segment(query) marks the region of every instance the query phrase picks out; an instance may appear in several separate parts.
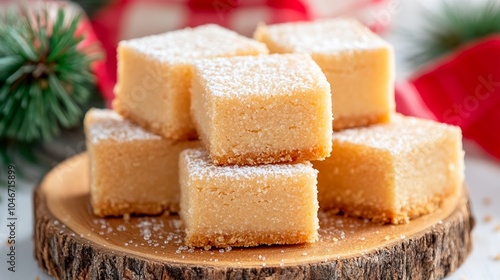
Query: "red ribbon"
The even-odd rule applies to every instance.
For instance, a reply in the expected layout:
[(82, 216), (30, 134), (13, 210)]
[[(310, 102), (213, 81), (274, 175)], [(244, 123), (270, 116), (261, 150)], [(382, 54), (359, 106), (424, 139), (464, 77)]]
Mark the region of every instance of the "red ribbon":
[(427, 106), (432, 111), (439, 121), (457, 125), (462, 128), (464, 136), (474, 140), (492, 155), (500, 159), (500, 45), (500, 36), (496, 35), (468, 45), (456, 51), (452, 54), (432, 64), (413, 77), (411, 81)]

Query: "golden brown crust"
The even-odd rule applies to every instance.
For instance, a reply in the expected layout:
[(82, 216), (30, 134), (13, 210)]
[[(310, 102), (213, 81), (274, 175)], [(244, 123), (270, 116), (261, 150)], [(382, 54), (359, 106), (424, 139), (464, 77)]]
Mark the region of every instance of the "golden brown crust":
[(243, 232), (245, 233), (219, 234), (214, 233), (210, 234), (194, 234), (186, 236), (185, 241), (188, 246), (193, 247), (211, 247), (224, 248), (229, 246), (242, 247), (250, 247), (262, 245), (288, 245), (295, 244), (312, 243), (318, 240), (318, 236), (317, 233), (308, 235), (301, 232)]
[(92, 201), (92, 205), (94, 214), (99, 217), (120, 217), (126, 215), (132, 214), (149, 215), (158, 215), (164, 213), (175, 213), (179, 211), (179, 207), (178, 203), (167, 202), (161, 203), (146, 202), (136, 203), (138, 202), (130, 203), (122, 201), (113, 201), (109, 200), (103, 201), (99, 200), (97, 201)]
[(210, 157), (214, 164), (219, 165), (251, 165), (270, 164), (281, 163), (300, 162), (318, 160), (323, 160), (330, 156), (330, 150), (326, 147), (315, 147), (308, 149), (279, 151), (268, 153), (265, 152), (261, 153), (249, 153), (241, 154), (227, 153), (221, 156), (210, 153)]
[(453, 190), (434, 195), (432, 198), (424, 202), (408, 205), (397, 212), (387, 210), (377, 209), (368, 206), (356, 205), (341, 202), (331, 201), (330, 203), (320, 202), (320, 209), (336, 212), (341, 212), (346, 216), (362, 218), (372, 220), (370, 221), (379, 223), (402, 224), (409, 223), (411, 219), (414, 219), (427, 214), (434, 212), (448, 199), (456, 197), (460, 192), (453, 189)]
[(350, 128), (368, 126), (373, 124), (384, 123), (388, 123), (391, 119), (391, 113), (385, 113), (383, 114), (371, 114), (354, 116), (346, 117), (339, 116), (334, 118), (333, 123), (333, 127), (334, 131), (337, 131)]
[(166, 139), (169, 139), (175, 141), (195, 140), (198, 139), (197, 131), (193, 129), (189, 131), (181, 130), (176, 130), (166, 125), (153, 125), (150, 123), (135, 115), (130, 111), (126, 109), (121, 106), (116, 98), (113, 102), (113, 109), (118, 113), (124, 118), (132, 122), (137, 124), (145, 129)]

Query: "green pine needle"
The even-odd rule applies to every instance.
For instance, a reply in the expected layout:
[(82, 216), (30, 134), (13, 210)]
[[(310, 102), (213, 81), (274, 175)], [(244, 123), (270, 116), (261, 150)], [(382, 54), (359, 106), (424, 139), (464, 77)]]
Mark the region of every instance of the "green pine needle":
[(83, 114), (81, 107), (86, 104), (90, 96), (90, 89), (95, 83), (95, 78), (91, 71), (91, 64), (94, 57), (88, 50), (82, 50), (79, 44), (83, 41), (83, 36), (74, 36), (81, 18), (77, 16), (68, 16), (63, 8), (59, 8), (56, 15), (51, 18), (46, 7), (31, 9), (25, 7), (18, 10), (9, 10), (0, 20), (0, 77), (0, 139), (10, 139), (21, 142), (30, 142), (50, 139), (59, 133), (59, 127), (69, 128), (78, 125)]
[(412, 54), (409, 58), (409, 62), (418, 66), (452, 52), (461, 46), (474, 41), (496, 33), (500, 33), (500, 2), (496, 0), (490, 0), (483, 3), (474, 3), (470, 0), (461, 0), (459, 1), (444, 1), (438, 12), (427, 11), (427, 13), (424, 17), (426, 24), (421, 33), (416, 36), (411, 38), (413, 49), (410, 50)]

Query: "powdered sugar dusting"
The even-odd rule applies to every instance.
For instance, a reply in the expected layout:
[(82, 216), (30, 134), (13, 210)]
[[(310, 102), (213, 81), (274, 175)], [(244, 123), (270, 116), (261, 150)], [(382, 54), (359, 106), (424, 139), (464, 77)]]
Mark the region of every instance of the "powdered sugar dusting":
[(138, 217), (129, 222), (123, 223), (125, 224), (115, 222), (119, 220), (100, 219), (94, 219), (91, 231), (102, 236), (108, 241), (110, 238), (115, 239), (120, 235), (130, 235), (131, 231), (139, 233), (136, 235), (132, 235), (128, 237), (122, 245), (126, 247), (147, 248), (159, 248), (155, 253), (160, 254), (160, 253), (164, 254), (167, 247), (171, 244), (177, 247), (183, 243), (184, 233), (180, 219), (174, 219), (166, 220), (161, 217)]
[(308, 54), (275, 54), (273, 55), (267, 55), (240, 57), (205, 59), (194, 63), (195, 74), (201, 81), (207, 91), (216, 96), (261, 95), (269, 96), (276, 95), (290, 95), (299, 92), (309, 92), (316, 89), (325, 91), (329, 90), (329, 85), (324, 75), (319, 67)]
[[(115, 245), (126, 249), (125, 253), (148, 254), (161, 258), (167, 257), (169, 262), (178, 263), (203, 263), (208, 265), (217, 263), (228, 264), (239, 267), (245, 266), (249, 263), (274, 267), (296, 265), (297, 260), (304, 261), (324, 257), (324, 262), (337, 260), (346, 256), (358, 253), (370, 253), (373, 248), (373, 244), (388, 244), (388, 242), (401, 242), (405, 240), (414, 240), (415, 236), (411, 234), (408, 225), (382, 225), (340, 215), (333, 211), (326, 211), (320, 209), (318, 215), (320, 222), (319, 239), (316, 243), (293, 246), (263, 246), (251, 248), (234, 247), (218, 248), (193, 248), (184, 243), (185, 235), (185, 229), (178, 215), (144, 216), (132, 216), (128, 222), (120, 218), (93, 218), (88, 225), (90, 229), (90, 233), (80, 234), (78, 238), (97, 237), (104, 246), (111, 249)], [(446, 224), (442, 221), (437, 223)]]
[(389, 46), (384, 40), (357, 21), (349, 18), (338, 18), (340, 19), (323, 20), (312, 22), (299, 22), (279, 24), (259, 27), (257, 34), (260, 32), (267, 33), (271, 42), (291, 52), (300, 52), (320, 54), (331, 54), (343, 51), (350, 51), (370, 49), (376, 49)]
[(139, 126), (123, 119), (122, 117), (115, 112), (110, 110), (94, 109), (88, 111), (85, 118), (86, 134), (92, 143), (97, 143), (103, 140), (125, 141), (144, 140), (161, 140), (161, 137), (145, 130)]
[(213, 24), (209, 24), (193, 28), (187, 28), (162, 34), (135, 39), (120, 42), (120, 47), (132, 48), (136, 51), (161, 61), (173, 63), (187, 63), (194, 59), (210, 57), (230, 56), (239, 55), (248, 55), (262, 53), (268, 53), (267, 47), (264, 44), (237, 34), (237, 33)]
[(454, 133), (460, 138), (460, 129), (457, 127), (422, 119), (397, 115), (391, 123), (375, 125), (365, 128), (351, 129), (333, 133), (334, 142), (357, 144), (390, 151), (394, 153), (400, 153), (415, 148), (418, 144), (436, 141), (448, 134)]
[(191, 176), (195, 178), (205, 177), (229, 177), (234, 178), (237, 180), (241, 178), (249, 178), (257, 176), (267, 177), (272, 176), (296, 176), (299, 174), (310, 174), (317, 175), (318, 171), (313, 168), (311, 163), (309, 162), (290, 164), (274, 164), (251, 166), (239, 166), (235, 165), (227, 166), (217, 166), (212, 163), (206, 151), (202, 149), (190, 149), (184, 151), (180, 156), (184, 158)]

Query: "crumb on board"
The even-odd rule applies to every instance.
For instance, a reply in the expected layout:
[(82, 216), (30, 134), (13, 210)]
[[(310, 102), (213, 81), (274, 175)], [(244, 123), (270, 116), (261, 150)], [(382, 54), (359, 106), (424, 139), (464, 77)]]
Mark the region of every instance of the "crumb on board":
[(169, 217), (171, 214), (172, 213), (168, 210), (164, 210), (161, 215), (161, 216), (165, 217)]
[(497, 226), (496, 224), (495, 231), (500, 232), (500, 224), (498, 224)]
[(496, 261), (500, 261), (500, 253), (498, 254), (494, 257), (495, 262)]
[(484, 216), (484, 222), (489, 223), (492, 219), (491, 215), (488, 215), (488, 214)]

